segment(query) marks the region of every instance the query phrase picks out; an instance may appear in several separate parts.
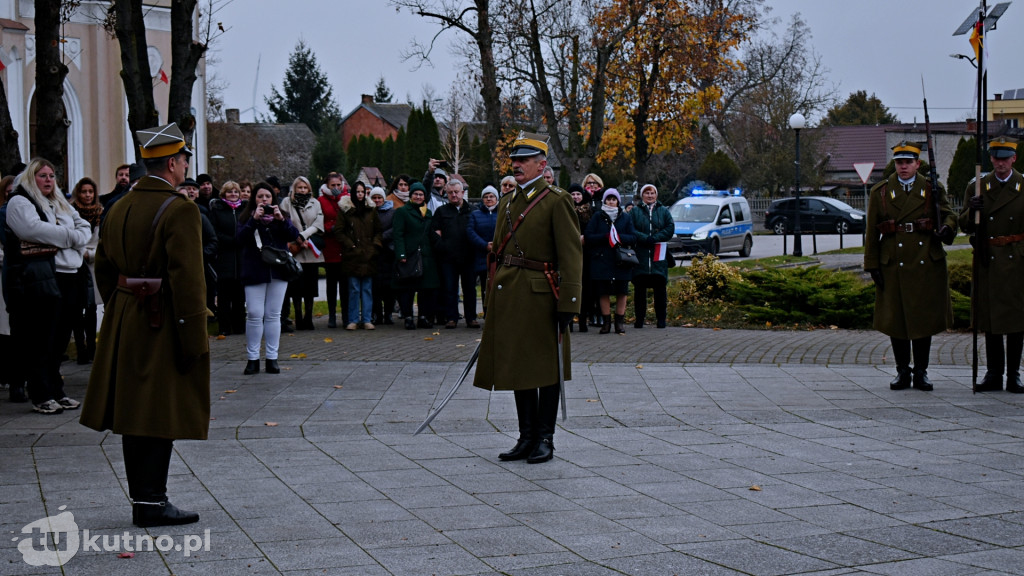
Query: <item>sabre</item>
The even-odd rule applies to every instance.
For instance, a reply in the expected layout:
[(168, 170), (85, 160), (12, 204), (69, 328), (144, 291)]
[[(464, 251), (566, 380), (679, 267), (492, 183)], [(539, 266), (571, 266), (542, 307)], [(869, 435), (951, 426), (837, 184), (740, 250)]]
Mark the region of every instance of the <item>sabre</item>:
[(459, 378), (447, 394), (442, 400), (438, 406), (421, 424), (414, 433), (415, 436), (422, 432), (437, 416), (451, 399), (464, 381), (475, 363), (479, 355), (481, 342), (478, 342), (477, 346)]
[(563, 423), (567, 418), (566, 404), (565, 382), (563, 369), (564, 365), (563, 340), (563, 333), (560, 324), (556, 321), (557, 339), (558, 377)]

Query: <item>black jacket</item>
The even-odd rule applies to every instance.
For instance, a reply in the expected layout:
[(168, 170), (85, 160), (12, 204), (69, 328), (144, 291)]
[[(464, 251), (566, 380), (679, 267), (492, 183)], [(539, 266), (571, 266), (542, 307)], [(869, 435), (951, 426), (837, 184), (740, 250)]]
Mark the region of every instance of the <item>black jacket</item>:
[(216, 269), (219, 279), (235, 279), (240, 278), (241, 270), (241, 243), (236, 237), (237, 217), (242, 211), (244, 204), (234, 209), (221, 199), (214, 199), (210, 201), (208, 213), (209, 219), (215, 231), (217, 240), (217, 260)]
[[(470, 216), (473, 210), (469, 202), (464, 201), (460, 208), (450, 203), (439, 207), (433, 216), (430, 226), (430, 236), (438, 261), (448, 261), (458, 265), (472, 263), (472, 248), (468, 239), (467, 232)], [(436, 235), (437, 230), (441, 232), (440, 236)]]

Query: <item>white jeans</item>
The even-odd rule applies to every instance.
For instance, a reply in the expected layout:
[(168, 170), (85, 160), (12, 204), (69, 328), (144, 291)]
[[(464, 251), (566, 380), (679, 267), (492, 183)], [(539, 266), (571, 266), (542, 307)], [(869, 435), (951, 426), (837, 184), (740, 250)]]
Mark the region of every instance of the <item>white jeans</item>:
[(247, 315), (246, 324), (247, 360), (259, 360), (261, 340), (265, 337), (266, 341), (266, 359), (277, 360), (281, 330), (281, 312), (288, 283), (282, 280), (272, 279), (269, 284), (260, 284), (245, 286), (245, 292)]

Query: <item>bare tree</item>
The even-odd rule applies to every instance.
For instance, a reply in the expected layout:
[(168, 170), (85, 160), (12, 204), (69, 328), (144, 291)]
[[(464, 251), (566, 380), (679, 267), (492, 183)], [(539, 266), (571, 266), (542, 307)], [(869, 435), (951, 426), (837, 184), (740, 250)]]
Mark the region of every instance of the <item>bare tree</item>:
[(485, 112), (485, 141), (491, 150), (496, 150), (503, 131), (501, 97), (494, 54), (494, 32), (489, 0), (389, 0), (394, 7), (407, 9), (413, 13), (436, 22), (442, 26), (432, 37), (428, 45), (419, 44), (414, 40), (406, 58), (428, 63), (435, 41), (448, 30), (461, 31), (472, 38), (476, 47), (474, 60), (479, 74), (478, 82)]
[(0, 175), (7, 175), (12, 173), (15, 167), (22, 161), (18, 144), (18, 133), (14, 128), (9, 109), (9, 104), (6, 95), (6, 91), (2, 79), (0, 79)]
[(57, 168), (57, 181), (64, 185), (65, 174), (64, 164), (67, 148), (67, 133), (68, 121), (63, 100), (63, 83), (69, 69), (62, 60), (62, 48), (61, 27), (77, 6), (77, 2), (65, 2), (61, 0), (37, 0), (35, 6), (36, 48), (36, 150), (38, 155), (51, 161)]

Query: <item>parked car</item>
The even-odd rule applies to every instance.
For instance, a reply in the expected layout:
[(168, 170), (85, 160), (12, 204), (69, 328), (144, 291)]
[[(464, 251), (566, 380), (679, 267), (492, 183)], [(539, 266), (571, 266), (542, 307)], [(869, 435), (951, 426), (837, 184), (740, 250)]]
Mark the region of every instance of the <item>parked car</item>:
[[(837, 199), (819, 196), (809, 196), (800, 198), (800, 218), (801, 232), (850, 233), (861, 233), (865, 226), (865, 213)], [(796, 213), (796, 198), (784, 198), (772, 202), (765, 212), (765, 228), (779, 235), (793, 232)]]
[(724, 191), (695, 191), (692, 196), (679, 200), (670, 209), (675, 227), (675, 234), (669, 242), (669, 249), (674, 254), (680, 252), (703, 252), (717, 255), (722, 252), (738, 252), (740, 256), (746, 257), (750, 255), (753, 242), (752, 236), (753, 226), (750, 208), (746, 199), (740, 195)]

